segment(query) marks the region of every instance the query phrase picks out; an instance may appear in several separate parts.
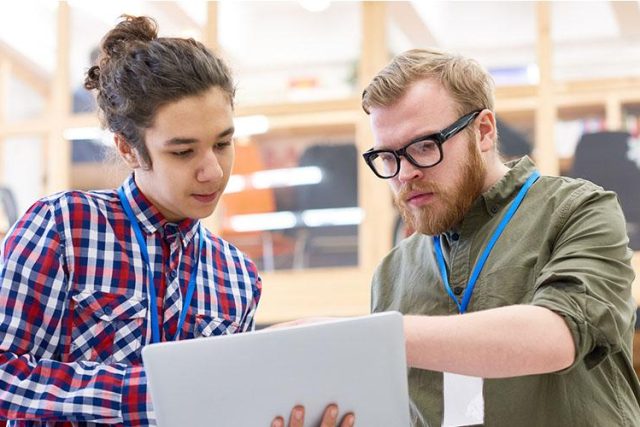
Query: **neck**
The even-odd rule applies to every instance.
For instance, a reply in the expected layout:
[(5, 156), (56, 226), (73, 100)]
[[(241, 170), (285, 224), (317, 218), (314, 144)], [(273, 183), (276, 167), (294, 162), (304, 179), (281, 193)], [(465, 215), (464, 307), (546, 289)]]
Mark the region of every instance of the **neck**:
[(505, 176), (509, 169), (507, 166), (502, 163), (498, 156), (492, 156), (487, 163), (487, 171), (482, 190), (483, 193), (487, 191), (501, 179)]

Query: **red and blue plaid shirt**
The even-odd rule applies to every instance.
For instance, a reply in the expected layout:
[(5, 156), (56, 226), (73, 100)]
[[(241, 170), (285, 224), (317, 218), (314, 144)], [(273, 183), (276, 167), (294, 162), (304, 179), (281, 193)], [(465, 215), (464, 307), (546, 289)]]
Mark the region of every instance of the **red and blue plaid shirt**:
[(162, 341), (171, 340), (175, 335), (182, 303), (191, 274), (196, 274), (196, 287), (180, 336), (181, 340), (251, 330), (254, 326), (254, 315), (261, 292), (261, 282), (254, 264), (229, 243), (207, 232), (197, 272), (191, 271), (197, 246), (199, 221), (187, 219), (176, 224), (168, 222), (140, 191), (131, 176), (123, 183), (123, 188), (145, 236), (155, 279), (157, 301), (148, 301), (148, 275), (132, 228), (115, 190), (88, 192), (65, 192), (37, 201), (14, 226), (4, 241), (0, 263), (0, 419), (19, 420), (8, 424), (20, 426), (111, 425), (155, 425), (154, 417), (141, 360), (141, 348), (151, 340), (150, 310), (158, 308)]

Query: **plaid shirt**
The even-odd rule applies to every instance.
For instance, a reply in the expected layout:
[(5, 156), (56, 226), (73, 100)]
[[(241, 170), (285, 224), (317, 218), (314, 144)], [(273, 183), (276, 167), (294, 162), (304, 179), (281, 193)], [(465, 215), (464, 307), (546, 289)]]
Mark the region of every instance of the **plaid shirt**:
[(148, 275), (132, 228), (115, 191), (75, 192), (60, 193), (36, 202), (12, 229), (4, 241), (0, 264), (0, 419), (20, 420), (8, 424), (19, 426), (53, 426), (114, 424), (121, 425), (155, 425), (154, 417), (141, 360), (141, 348), (151, 340), (150, 310), (159, 307), (159, 323), (163, 342), (174, 338), (190, 274), (197, 274), (196, 287), (180, 336), (181, 340), (251, 330), (261, 290), (261, 282), (254, 264), (233, 246), (207, 232), (197, 273), (192, 271), (194, 253), (197, 249), (199, 221), (189, 219), (169, 224), (140, 191), (131, 176), (123, 183), (123, 188), (145, 236), (154, 274), (157, 300), (150, 304), (147, 298)]

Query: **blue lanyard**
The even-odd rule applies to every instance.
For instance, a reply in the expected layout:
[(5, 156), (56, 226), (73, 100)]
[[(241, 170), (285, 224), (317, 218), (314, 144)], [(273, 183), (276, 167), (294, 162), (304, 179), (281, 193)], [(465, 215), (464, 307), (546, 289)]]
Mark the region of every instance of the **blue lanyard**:
[(466, 288), (460, 303), (450, 287), (445, 261), (442, 252), (440, 236), (434, 236), (433, 241), (438, 265), (445, 288), (450, 297), (451, 297), (458, 307), (460, 314), (464, 314), (468, 307), (477, 280), (492, 249), (509, 222), (512, 218), (530, 188), (533, 184), (540, 176), (539, 171), (534, 171), (522, 187), (514, 200), (509, 207), (505, 215), (500, 222), (483, 251), (481, 256), (474, 267), (471, 277)]
[[(135, 216), (122, 188), (118, 188), (118, 193), (121, 203), (134, 231), (140, 250), (150, 278), (148, 287), (149, 301), (148, 306), (151, 312), (152, 343), (156, 343), (160, 342), (160, 337), (158, 315), (158, 308), (156, 304), (156, 296), (153, 270), (150, 263), (146, 242)], [(195, 283), (200, 255), (202, 251), (204, 239), (201, 224), (199, 224), (198, 233), (198, 238), (199, 242), (198, 251), (194, 258), (195, 259), (188, 287), (187, 294), (183, 302), (183, 307), (180, 314), (174, 341), (178, 340), (195, 288)]]

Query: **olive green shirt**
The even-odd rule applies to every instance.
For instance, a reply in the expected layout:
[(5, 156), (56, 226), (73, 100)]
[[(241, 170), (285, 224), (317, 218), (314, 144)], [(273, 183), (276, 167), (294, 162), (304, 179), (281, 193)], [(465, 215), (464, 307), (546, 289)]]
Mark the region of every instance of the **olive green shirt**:
[[(634, 277), (623, 215), (615, 194), (586, 181), (560, 177), (542, 176), (530, 189), (519, 208), (495, 245), (478, 279), (468, 308), (470, 312), (517, 304), (529, 304), (548, 308), (563, 317), (572, 334), (577, 356), (572, 366), (560, 372), (503, 379), (485, 379), (483, 385), (485, 426), (640, 426), (640, 385), (632, 367), (632, 345), (636, 305), (631, 294), (631, 285)], [(375, 273), (372, 286), (372, 311), (396, 310), (406, 314), (429, 315), (458, 314), (458, 308), (445, 290), (437, 267), (431, 237), (417, 233), (402, 242), (387, 255)], [(458, 227), (442, 235), (442, 244), (452, 291), (461, 297), (474, 265), (510, 203), (535, 168), (527, 157), (508, 164), (510, 171), (475, 202)], [(409, 368), (409, 387), (413, 404), (431, 426), (440, 426), (443, 418), (443, 375), (438, 372)]]

